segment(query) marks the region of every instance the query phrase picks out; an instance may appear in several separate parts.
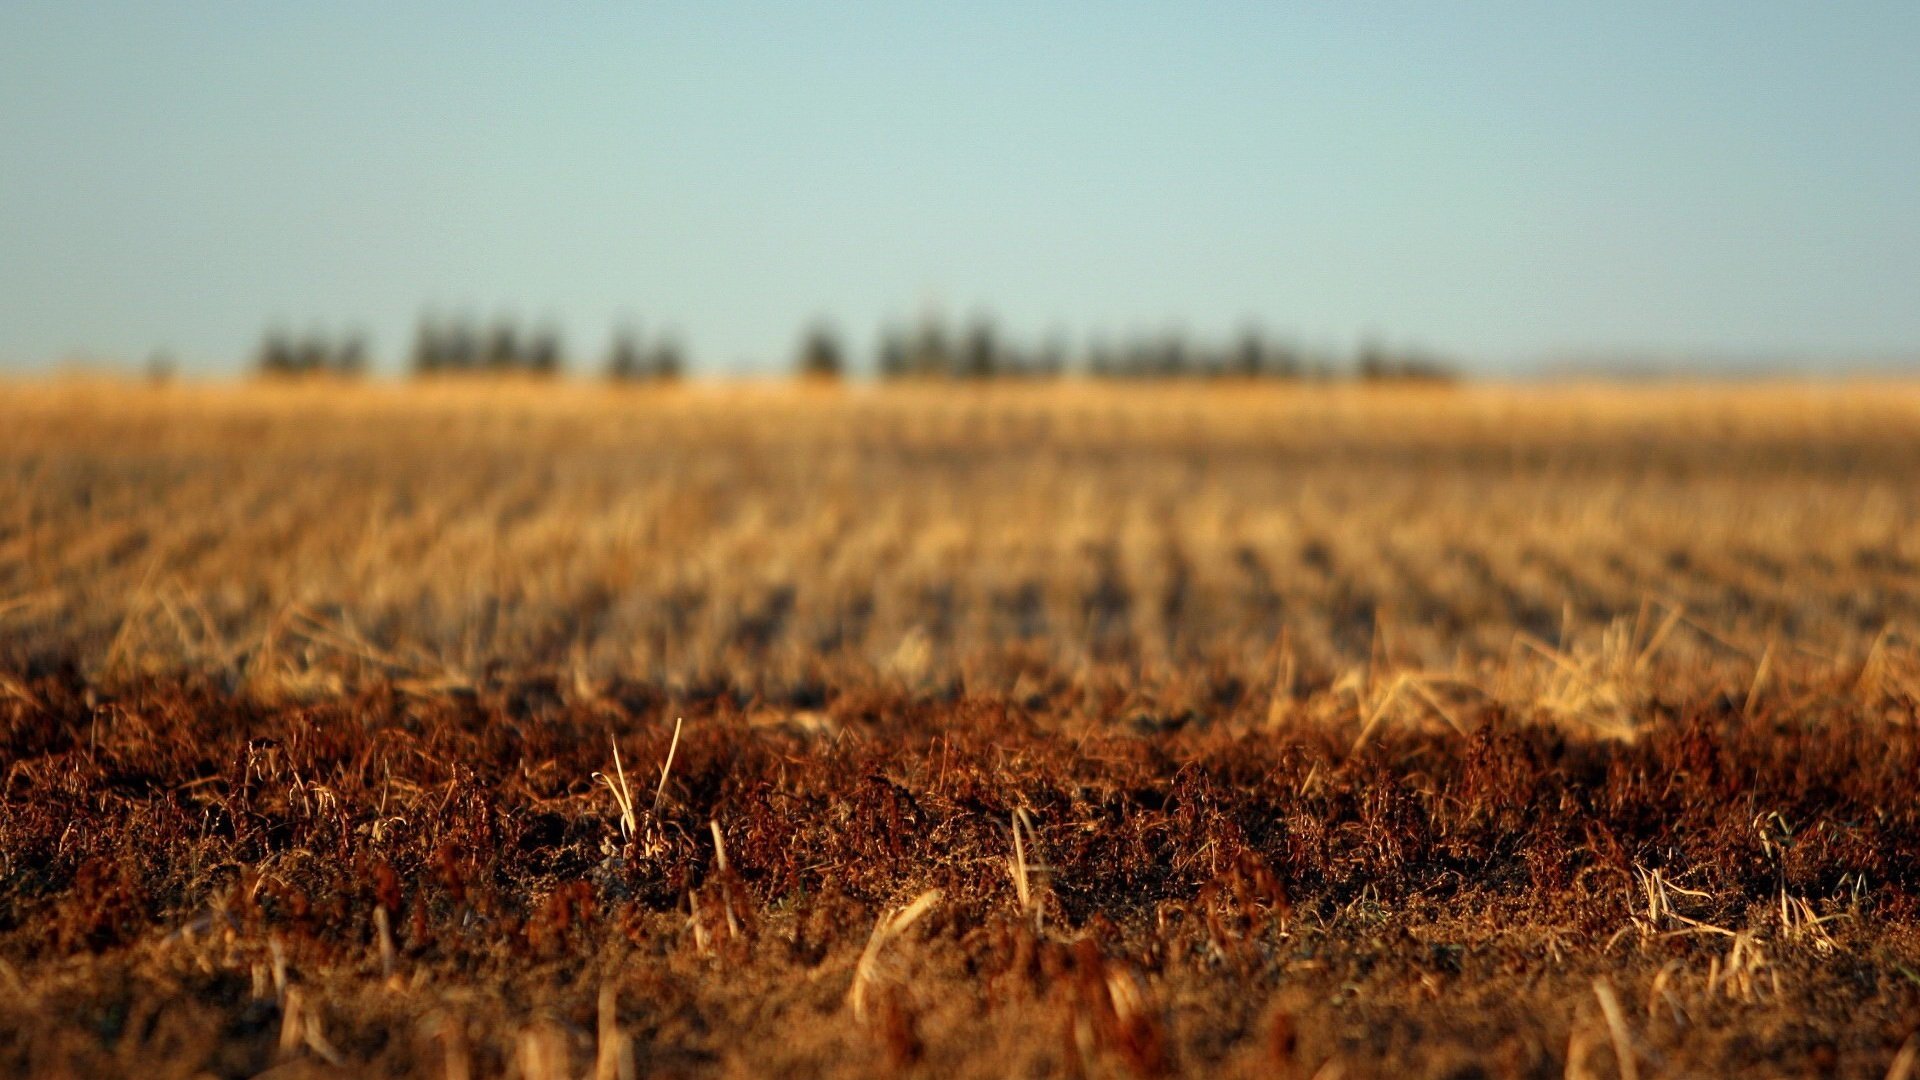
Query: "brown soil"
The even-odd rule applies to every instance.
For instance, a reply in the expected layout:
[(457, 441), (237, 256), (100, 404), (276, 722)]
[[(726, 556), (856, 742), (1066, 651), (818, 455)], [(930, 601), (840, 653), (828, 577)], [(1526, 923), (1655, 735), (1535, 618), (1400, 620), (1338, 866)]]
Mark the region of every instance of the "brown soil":
[[(385, 686), (314, 705), (255, 702), (185, 680), (107, 690), (51, 673), (14, 685), (0, 744), (9, 771), (0, 818), (0, 1070), (13, 1075), (833, 1075), (1344, 1076), (1883, 1075), (1920, 1021), (1920, 742), (1912, 725), (1867, 718), (1838, 695), (1784, 715), (1722, 698), (1655, 702), (1654, 720), (1634, 742), (1583, 740), (1491, 710), (1472, 717), (1473, 735), (1390, 730), (1353, 753), (1353, 727), (1269, 725), (1265, 704), (1218, 687), (1210, 716), (1169, 712), (1151, 694), (1107, 695), (1057, 679), (1022, 700), (832, 693), (824, 703), (665, 698), (642, 686), (581, 696), (535, 680), (420, 697)], [(680, 715), (686, 719), (657, 805), (654, 791)], [(635, 808), (631, 836), (620, 825), (619, 771)]]

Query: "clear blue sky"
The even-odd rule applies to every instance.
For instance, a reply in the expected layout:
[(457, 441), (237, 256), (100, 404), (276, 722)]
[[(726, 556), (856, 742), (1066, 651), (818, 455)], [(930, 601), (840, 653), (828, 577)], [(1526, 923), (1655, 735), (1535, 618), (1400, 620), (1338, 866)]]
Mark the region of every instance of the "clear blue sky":
[(205, 372), (236, 367), (268, 325), (367, 328), (380, 361), (391, 366), (423, 309), (558, 322), (579, 367), (621, 319), (674, 328), (706, 371), (783, 363), (803, 322), (830, 314), (864, 355), (882, 318), (991, 311), (1015, 333), (1188, 330), (1223, 336), (1250, 320), (1306, 343), (1348, 348), (1363, 334), (1447, 351), (1493, 371), (1565, 353), (1920, 355), (1920, 4), (1040, 4), (282, 3), (6, 2), (0, 5), (0, 365), (37, 366), (74, 353), (136, 360), (160, 346)]

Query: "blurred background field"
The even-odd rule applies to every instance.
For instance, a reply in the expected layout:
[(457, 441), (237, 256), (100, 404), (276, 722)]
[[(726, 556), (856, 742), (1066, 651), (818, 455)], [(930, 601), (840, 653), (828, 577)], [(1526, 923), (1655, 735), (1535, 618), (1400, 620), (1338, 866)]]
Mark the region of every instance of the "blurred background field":
[(55, 379), (7, 386), (0, 410), (0, 661), (17, 671), (72, 664), (91, 677), (197, 671), (239, 686), (316, 691), (386, 678), (460, 684), (496, 671), (784, 695), (878, 676), (925, 687), (1007, 690), (1023, 675), (1110, 671), (1147, 684), (1195, 671), (1310, 690), (1373, 664), (1469, 674), (1484, 664), (1598, 643), (1614, 625), (1644, 646), (1665, 623), (1658, 656), (1699, 666), (1849, 662), (1900, 643), (1920, 612), (1920, 386), (1907, 382), (1503, 386), (1086, 382), (846, 385), (735, 382), (612, 387), (516, 380), (457, 380), (396, 385), (313, 382), (161, 385)]
[(471, 374), (458, 378), (11, 382), (0, 393), (0, 1061), (19, 1075), (426, 1076), (854, 1075), (1321, 1076), (1896, 1075), (1916, 1052), (1920, 809), (1905, 794), (1918, 763), (1920, 386), (1909, 382), (1561, 384), (1189, 379), (587, 381)]

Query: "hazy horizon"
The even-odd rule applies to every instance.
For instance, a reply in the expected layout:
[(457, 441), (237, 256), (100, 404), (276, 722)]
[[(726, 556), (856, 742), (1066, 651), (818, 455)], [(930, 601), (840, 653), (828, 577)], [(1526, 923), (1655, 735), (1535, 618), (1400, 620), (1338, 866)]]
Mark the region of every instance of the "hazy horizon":
[(880, 328), (937, 310), (956, 323), (989, 313), (1016, 338), (1086, 340), (1177, 330), (1221, 340), (1249, 325), (1308, 349), (1346, 355), (1363, 339), (1435, 352), (1484, 375), (1598, 366), (1700, 373), (1874, 369), (1920, 362), (1920, 64), (1920, 11), (1904, 5), (1617, 7), (1592, 12), (1505, 6), (1284, 9), (1259, 5), (920, 8), (880, 5), (514, 7), (341, 4), (311, 11), (226, 4), (16, 3), (0, 9), (0, 371), (47, 370), (76, 359), (135, 365), (162, 351), (194, 374), (238, 371), (268, 328), (368, 335), (379, 372), (397, 371), (423, 312), (556, 325), (577, 373), (597, 367), (616, 326), (673, 333), (701, 375), (781, 370), (803, 326), (829, 317), (862, 365)]

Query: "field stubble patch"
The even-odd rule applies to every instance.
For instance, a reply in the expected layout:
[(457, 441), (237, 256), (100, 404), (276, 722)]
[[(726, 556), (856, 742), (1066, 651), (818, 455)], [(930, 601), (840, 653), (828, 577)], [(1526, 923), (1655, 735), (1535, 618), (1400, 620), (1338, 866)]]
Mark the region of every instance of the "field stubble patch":
[[(103, 688), (44, 677), (4, 708), (9, 787), (0, 817), (0, 952), (10, 978), (0, 994), (0, 1058), (15, 1071), (117, 1068), (154, 1057), (238, 1075), (287, 1058), (438, 1075), (455, 1043), (415, 1034), (461, 1017), (459, 1052), (477, 1069), (555, 1056), (574, 1070), (624, 1054), (647, 1070), (1002, 1072), (1008, 1061), (1043, 1071), (1266, 1074), (1338, 1060), (1361, 1072), (1475, 1062), (1494, 1074), (1590, 1067), (1628, 1045), (1650, 1073), (1835, 1059), (1852, 1072), (1892, 1059), (1919, 997), (1920, 814), (1903, 795), (1920, 765), (1913, 725), (1865, 719), (1836, 694), (1832, 713), (1748, 714), (1725, 695), (1671, 702), (1629, 742), (1485, 708), (1471, 731), (1389, 724), (1358, 748), (1359, 701), (1331, 723), (1271, 726), (1260, 703), (1144, 731), (1074, 700), (847, 695), (785, 723), (727, 695), (626, 708), (617, 687), (595, 702), (565, 703), (532, 687), (489, 686), (470, 699), (410, 696), (387, 686), (312, 705), (247, 701), (190, 680)], [(1604, 980), (1614, 1008), (1593, 1014), (1594, 980)], [(602, 991), (615, 995), (612, 1026), (600, 1023)]]
[(897, 1075), (1554, 1076), (1911, 1073), (1920, 1018), (1920, 654), (1919, 401), (1912, 386), (1386, 390), (1073, 387), (779, 391), (736, 387), (603, 395), (556, 387), (128, 387), (50, 381), (0, 395), (0, 1069), (20, 1075)]

